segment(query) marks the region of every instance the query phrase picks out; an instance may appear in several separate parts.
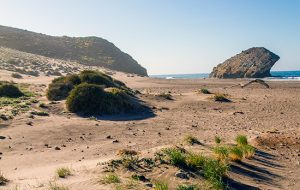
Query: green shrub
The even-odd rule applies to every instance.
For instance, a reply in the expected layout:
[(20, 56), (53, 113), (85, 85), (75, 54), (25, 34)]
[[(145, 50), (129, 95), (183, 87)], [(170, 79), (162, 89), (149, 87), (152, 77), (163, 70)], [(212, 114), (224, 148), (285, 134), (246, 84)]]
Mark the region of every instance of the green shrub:
[(249, 145), (245, 145), (241, 147), (245, 158), (249, 159), (253, 157), (255, 154), (255, 148), (253, 146)]
[(32, 115), (43, 116), (49, 116), (49, 113), (48, 112), (38, 111), (34, 111), (30, 112)]
[(184, 152), (182, 152), (184, 151), (178, 148), (166, 148), (161, 151), (166, 155), (166, 156), (170, 164), (172, 164), (172, 165), (181, 167), (186, 166), (186, 162), (185, 160), (186, 156)]
[(206, 158), (203, 168), (203, 173), (205, 178), (212, 184), (215, 189), (223, 189), (224, 187), (223, 177), (225, 176), (229, 168), (228, 165), (222, 162), (220, 162), (217, 160), (210, 158)]
[(168, 184), (166, 182), (160, 181), (156, 181), (154, 184), (154, 190), (169, 190)]
[(186, 163), (188, 167), (194, 169), (194, 170), (198, 170), (202, 169), (205, 162), (205, 158), (206, 159), (202, 154), (198, 153), (188, 153), (186, 157)]
[(197, 185), (182, 184), (181, 184), (177, 186), (176, 190), (199, 190), (199, 187), (198, 189)]
[(69, 168), (61, 167), (63, 168), (58, 168), (56, 171), (57, 175), (61, 178), (65, 178), (71, 175), (71, 170)]
[(97, 114), (106, 113), (110, 103), (107, 97), (107, 93), (105, 92), (101, 86), (93, 84), (88, 84), (84, 83), (79, 85), (74, 89), (73, 89), (67, 99), (66, 103), (68, 110), (72, 112), (86, 114), (86, 115), (93, 114)]
[(221, 94), (217, 93), (219, 94), (215, 94), (213, 97), (214, 100), (220, 102), (230, 102), (230, 101), (226, 96), (225, 94)]
[(214, 148), (214, 152), (218, 160), (223, 161), (227, 161), (228, 159), (229, 153), (229, 149), (227, 147), (223, 146), (219, 146)]
[(0, 173), (0, 186), (5, 186), (9, 181), (10, 180), (6, 179), (2, 173)]
[(46, 95), (49, 100), (55, 101), (62, 100), (68, 97), (68, 96), (70, 92), (74, 87), (74, 85), (66, 80), (66, 77), (60, 77), (58, 78), (53, 80), (51, 84), (49, 84)]
[(248, 141), (246, 136), (244, 135), (238, 135), (235, 140), (236, 140), (237, 145), (241, 146), (248, 145)]
[(242, 160), (243, 156), (244, 156), (242, 148), (240, 147), (234, 146), (236, 147), (232, 147), (229, 152), (229, 158), (233, 161), (238, 161)]
[(221, 139), (219, 136), (215, 136), (215, 142), (216, 144), (220, 144), (222, 140)]
[(6, 83), (4, 84), (0, 84), (0, 97), (3, 97), (16, 98), (20, 97), (24, 95), (19, 89), (19, 88), (12, 84)]
[(201, 88), (199, 91), (204, 94), (211, 94), (211, 93), (208, 89), (204, 88)]
[(85, 115), (92, 115), (94, 114), (99, 115), (104, 114), (121, 113), (133, 109), (133, 104), (129, 96), (123, 91), (119, 89), (113, 88), (107, 89), (104, 91), (102, 87), (98, 85), (84, 83), (79, 85), (74, 89), (70, 92), (70, 94), (67, 99), (66, 104), (69, 111), (76, 113), (81, 113)]
[(91, 84), (104, 85), (106, 87), (119, 87), (113, 81), (113, 79), (109, 76), (101, 72), (97, 71), (89, 70), (84, 70), (86, 71), (82, 71), (79, 75), (80, 78), (82, 83), (87, 83)]

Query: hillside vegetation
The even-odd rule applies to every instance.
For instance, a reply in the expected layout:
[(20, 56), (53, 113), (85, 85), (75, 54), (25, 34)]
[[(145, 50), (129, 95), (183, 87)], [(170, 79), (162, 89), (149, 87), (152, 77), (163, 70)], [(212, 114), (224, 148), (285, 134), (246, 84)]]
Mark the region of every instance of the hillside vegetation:
[(104, 39), (97, 37), (69, 37), (65, 36), (61, 37), (56, 37), (27, 31), (10, 27), (0, 26), (0, 42), (1, 46), (25, 52), (53, 58), (76, 61), (81, 64), (91, 66), (101, 66), (110, 69), (125, 72), (138, 74), (142, 76), (147, 76), (147, 70), (140, 65), (129, 55), (123, 52), (112, 43)]

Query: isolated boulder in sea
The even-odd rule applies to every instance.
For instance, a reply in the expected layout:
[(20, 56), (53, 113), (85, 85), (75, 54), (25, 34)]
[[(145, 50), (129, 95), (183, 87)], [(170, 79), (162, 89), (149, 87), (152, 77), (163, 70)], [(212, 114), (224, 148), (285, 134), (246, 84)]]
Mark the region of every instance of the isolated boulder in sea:
[(280, 58), (279, 56), (270, 51), (263, 47), (253, 47), (234, 56), (228, 59), (224, 62), (213, 68), (213, 70), (210, 74), (210, 78), (258, 78), (269, 77), (271, 76), (270, 71), (272, 67)]

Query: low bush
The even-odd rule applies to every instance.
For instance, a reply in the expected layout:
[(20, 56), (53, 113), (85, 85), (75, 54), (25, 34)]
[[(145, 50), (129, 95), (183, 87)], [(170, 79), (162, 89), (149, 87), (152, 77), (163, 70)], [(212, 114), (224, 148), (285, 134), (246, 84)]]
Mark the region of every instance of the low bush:
[(20, 90), (19, 88), (12, 84), (6, 83), (2, 84), (0, 84), (0, 97), (19, 98), (18, 97), (24, 96), (24, 95)]
[(58, 168), (56, 171), (56, 172), (58, 176), (58, 177), (63, 178), (65, 178), (71, 175), (71, 170), (69, 168), (61, 167), (63, 168)]
[(181, 149), (177, 148), (164, 148), (166, 149), (162, 149), (162, 151), (166, 156), (167, 159), (169, 163), (175, 166), (182, 167), (186, 166), (186, 162), (185, 158), (186, 158), (185, 152)]
[(84, 70), (86, 71), (82, 71), (79, 75), (80, 79), (82, 83), (87, 83), (91, 84), (104, 85), (106, 87), (117, 87), (121, 85), (116, 85), (111, 77), (101, 72), (97, 71), (89, 70)]
[(217, 93), (219, 94), (215, 94), (213, 97), (214, 100), (218, 102), (230, 102), (230, 101), (225, 94), (221, 94)]
[(213, 150), (218, 160), (226, 162), (228, 160), (229, 152), (229, 148), (224, 146), (217, 146), (219, 147), (215, 147), (214, 150)]
[(32, 115), (43, 116), (49, 116), (49, 113), (48, 112), (38, 111), (34, 111), (30, 112)]
[(222, 140), (221, 139), (219, 136), (215, 136), (215, 142), (216, 144), (220, 144)]
[(229, 152), (229, 158), (233, 161), (238, 161), (242, 160), (244, 156), (242, 148), (235, 146), (231, 148)]
[(70, 82), (66, 80), (66, 77), (60, 77), (58, 78), (53, 80), (51, 84), (49, 84), (46, 95), (49, 100), (56, 101), (62, 100), (68, 97), (68, 96), (70, 92), (74, 87), (74, 85)]
[(211, 93), (208, 89), (204, 88), (202, 88), (198, 91), (204, 94), (211, 94)]
[(55, 183), (50, 183), (49, 186), (49, 190), (69, 190), (69, 188), (61, 185), (59, 185)]

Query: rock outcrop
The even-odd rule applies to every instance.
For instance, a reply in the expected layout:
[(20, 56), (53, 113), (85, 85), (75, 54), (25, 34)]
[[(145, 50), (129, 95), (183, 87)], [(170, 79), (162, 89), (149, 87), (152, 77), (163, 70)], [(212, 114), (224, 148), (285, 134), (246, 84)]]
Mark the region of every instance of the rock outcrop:
[(223, 63), (214, 68), (210, 75), (211, 78), (258, 78), (269, 77), (271, 76), (270, 71), (272, 67), (280, 58), (279, 56), (266, 49), (262, 47), (253, 47), (234, 56), (230, 58)]
[(147, 71), (136, 61), (129, 55), (123, 52), (112, 43), (102, 38), (96, 37), (70, 37), (64, 36), (60, 37), (52, 36), (4, 26), (0, 26), (0, 46), (13, 49), (24, 52), (44, 56), (51, 58), (76, 61), (81, 64), (91, 66), (99, 66), (110, 69), (130, 73), (134, 73), (143, 76), (147, 76)]

